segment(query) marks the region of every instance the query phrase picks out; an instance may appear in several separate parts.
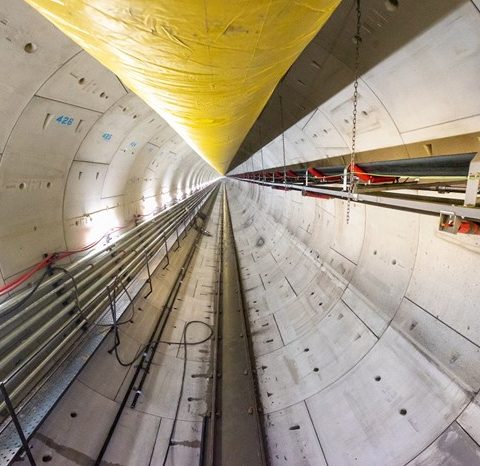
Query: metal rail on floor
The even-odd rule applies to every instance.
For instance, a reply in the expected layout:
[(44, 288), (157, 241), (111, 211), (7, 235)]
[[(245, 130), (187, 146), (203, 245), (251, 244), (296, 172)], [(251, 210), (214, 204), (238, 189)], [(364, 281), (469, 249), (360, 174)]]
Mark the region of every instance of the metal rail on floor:
[[(221, 307), (222, 286), (223, 256), (224, 247), (223, 238), (224, 231), (223, 228), (224, 224), (223, 217), (224, 213), (223, 204), (223, 196), (222, 199), (222, 206), (220, 209), (220, 216), (218, 224), (218, 253), (219, 261), (217, 264), (217, 272), (216, 297), (214, 306), (215, 314), (213, 344), (211, 359), (213, 368), (211, 373), (210, 404), (209, 413), (204, 418), (202, 426), (202, 436), (201, 453), (199, 462), (199, 466), (203, 466), (212, 465), (214, 460), (215, 444), (214, 440), (216, 437), (216, 421), (219, 414), (217, 405), (218, 385), (221, 375), (219, 368), (220, 334), (220, 329), (222, 316)], [(225, 190), (224, 185), (221, 190)]]
[[(126, 392), (122, 400), (95, 462), (95, 465), (101, 465), (104, 456), (107, 451), (120, 419), (121, 418), (130, 398), (133, 396), (130, 407), (135, 408), (138, 399), (141, 394), (150, 370), (151, 365), (159, 344), (162, 339), (162, 335), (173, 307), (186, 275), (193, 257), (195, 253), (198, 242), (201, 235), (201, 231), (197, 230), (197, 235), (179, 271), (161, 312), (158, 317), (147, 344), (137, 365)], [(210, 193), (207, 219), (211, 211), (216, 191)], [(181, 246), (177, 235), (176, 241), (177, 249)]]
[(237, 257), (226, 192), (223, 188), (222, 199), (220, 249), (219, 279), (217, 299), (217, 314), (215, 334), (211, 411), (207, 428), (203, 429), (209, 438), (201, 440), (206, 450), (201, 456), (201, 466), (209, 466), (227, 464), (266, 465), (263, 428), (257, 395), (254, 357), (251, 350), (249, 325), (243, 301)]
[[(125, 287), (125, 281), (131, 294), (135, 295), (146, 285), (151, 288), (150, 266), (153, 261), (158, 266), (164, 258), (168, 259), (168, 249), (174, 244), (179, 244), (179, 234), (190, 226), (196, 214), (210, 196), (214, 187), (210, 186), (162, 212), (152, 219), (133, 228), (117, 240), (71, 264), (62, 267), (63, 272), (55, 273), (40, 284), (33, 295), (29, 296), (30, 290), (24, 290), (0, 305), (0, 358), (2, 397), (0, 408), (4, 421), (0, 428), (0, 464), (9, 464), (22, 446), (33, 465), (26, 441), (38, 427), (104, 338), (105, 332), (99, 330), (98, 324), (107, 325), (118, 319), (129, 304), (128, 300), (117, 308), (118, 314), (110, 319), (108, 315), (109, 287)], [(146, 270), (148, 279), (139, 278), (141, 270)], [(129, 295), (127, 288), (122, 293)]]

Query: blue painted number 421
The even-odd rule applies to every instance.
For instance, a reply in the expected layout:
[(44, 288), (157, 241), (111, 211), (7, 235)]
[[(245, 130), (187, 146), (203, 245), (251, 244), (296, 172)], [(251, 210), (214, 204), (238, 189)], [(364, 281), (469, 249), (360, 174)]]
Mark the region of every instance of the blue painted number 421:
[(74, 120), (73, 118), (67, 116), (61, 115), (56, 120), (56, 122), (62, 125), (65, 125), (70, 126), (73, 124)]

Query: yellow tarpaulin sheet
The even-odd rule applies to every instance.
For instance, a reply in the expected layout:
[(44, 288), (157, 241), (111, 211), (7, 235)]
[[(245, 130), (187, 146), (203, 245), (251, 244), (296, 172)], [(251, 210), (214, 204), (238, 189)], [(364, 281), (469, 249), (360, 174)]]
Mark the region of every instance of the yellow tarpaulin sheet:
[(225, 173), (237, 150), (271, 95), (278, 82), (305, 47), (313, 38), (341, 0), (25, 0), (99, 61), (119, 76), (121, 80), (164, 118), (193, 148), (221, 173)]

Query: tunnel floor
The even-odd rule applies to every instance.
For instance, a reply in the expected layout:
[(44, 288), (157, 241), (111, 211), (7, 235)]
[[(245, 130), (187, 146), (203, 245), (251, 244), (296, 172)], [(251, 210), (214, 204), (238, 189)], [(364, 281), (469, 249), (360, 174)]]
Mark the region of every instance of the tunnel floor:
[[(168, 319), (143, 387), (128, 386), (137, 365), (121, 366), (110, 351), (116, 340), (111, 332), (32, 439), (32, 452), (39, 464), (170, 465), (210, 464), (235, 465), (271, 464), (326, 465), (472, 465), (480, 464), (480, 449), (474, 438), (479, 417), (475, 386), (480, 379), (478, 347), (424, 311), (394, 288), (384, 291), (386, 298), (382, 308), (374, 306), (381, 293), (374, 286), (371, 301), (353, 272), (362, 264), (341, 254), (342, 244), (330, 248), (330, 258), (309, 242), (310, 227), (306, 225), (303, 233), (284, 225), (294, 221), (295, 213), (305, 219), (304, 209), (320, 207), (316, 202), (259, 187), (247, 192), (245, 184), (227, 182), (216, 196), (204, 226), (190, 229), (164, 270), (160, 266), (152, 276), (153, 293), (146, 299), (140, 294), (135, 300), (135, 314), (120, 327), (119, 357), (125, 362), (138, 355), (175, 289)], [(290, 209), (268, 211), (268, 205), (271, 196), (283, 196)], [(399, 253), (398, 244), (392, 248), (398, 260), (387, 259), (388, 266), (404, 266), (405, 256)], [(406, 218), (412, 215), (377, 208), (375, 215)], [(188, 342), (203, 342), (188, 347), (184, 376), (185, 347), (179, 344), (188, 326)], [(116, 413), (124, 399), (128, 401), (109, 439)], [(399, 299), (403, 301), (390, 317), (381, 316), (380, 309), (394, 308)], [(358, 226), (359, 207), (353, 206), (352, 220)], [(377, 260), (377, 248), (367, 261)], [(430, 334), (430, 347), (426, 350), (426, 334)], [(139, 399), (133, 409), (130, 404), (135, 396)]]
[[(117, 338), (113, 328), (107, 327), (105, 339), (31, 440), (31, 451), (37, 464), (72, 465), (116, 465), (201, 464), (205, 461), (213, 461), (217, 464), (263, 464), (263, 446), (248, 343), (248, 330), (243, 312), (236, 257), (226, 196), (222, 187), (204, 207), (201, 225), (197, 220), (170, 253), (168, 263), (161, 262), (151, 278), (153, 291), (148, 296), (141, 291), (133, 301), (134, 311), (129, 307), (119, 321)], [(139, 359), (147, 351), (150, 335), (155, 335), (158, 342), (153, 358)], [(145, 378), (144, 383), (140, 377), (133, 379), (140, 366)], [(25, 455), (19, 464), (30, 464)]]
[[(176, 344), (159, 343), (144, 388), (135, 409), (127, 407), (123, 413), (106, 451), (101, 464), (195, 464), (199, 459), (202, 431), (202, 418), (207, 414), (210, 383), (212, 341), (210, 339), (201, 344), (188, 347), (184, 394), (173, 433), (173, 423), (183, 371), (184, 346)], [(111, 331), (99, 348), (31, 441), (32, 451), (38, 464), (70, 465), (93, 464), (103, 444), (137, 363), (124, 367), (115, 360), (115, 355), (109, 352), (114, 343), (114, 335)], [(164, 270), (160, 267), (152, 276), (153, 293), (145, 300), (140, 294), (135, 300), (135, 311), (132, 320), (119, 328), (120, 342), (118, 348), (121, 361), (130, 361), (145, 345), (167, 297), (190, 250), (194, 247), (194, 253), (162, 335), (163, 341), (180, 342), (185, 324), (192, 319), (214, 325), (215, 314), (214, 310), (217, 287), (219, 225), (221, 202), (218, 196), (205, 227), (209, 234), (201, 234), (195, 229), (190, 230), (176, 251), (170, 254), (170, 264)], [(192, 324), (188, 328), (187, 341), (199, 341), (209, 336), (210, 330), (206, 325)]]

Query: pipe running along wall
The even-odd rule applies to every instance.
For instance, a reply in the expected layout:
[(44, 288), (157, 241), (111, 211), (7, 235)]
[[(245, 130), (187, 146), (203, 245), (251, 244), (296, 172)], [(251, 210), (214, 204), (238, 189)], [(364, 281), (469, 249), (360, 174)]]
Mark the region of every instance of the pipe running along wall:
[(108, 232), (114, 237), (135, 225), (134, 220), (150, 219), (160, 208), (186, 196), (219, 176), (161, 118), (135, 95), (128, 91), (116, 77), (77, 46), (21, 0), (16, 0), (0, 5), (2, 45), (0, 56), (4, 69), (10, 70), (0, 78), (0, 181), (1, 191), (0, 214), (0, 285), (13, 281), (43, 259), (43, 254), (82, 248), (99, 240), (104, 244)]
[[(315, 199), (232, 180), (228, 182), (228, 195), (246, 299), (248, 305), (267, 437), (267, 453), (272, 464), (437, 464), (478, 464), (480, 456), (479, 359), (480, 331), (477, 315), (480, 284), (475, 274), (480, 246), (478, 237), (437, 232), (437, 218), (352, 203), (351, 223), (346, 226), (344, 201)], [(2, 282), (10, 282), (49, 252), (83, 247), (116, 227), (127, 225), (135, 215), (145, 215), (215, 178), (215, 174), (164, 121), (124, 87), (122, 83), (20, 0), (1, 3), (1, 59), (9, 73), (1, 76), (0, 171), (1, 186), (0, 265)], [(364, 151), (394, 146), (401, 157), (478, 151), (479, 114), (477, 93), (479, 36), (478, 1), (430, 2), (405, 2), (401, 5), (445, 8), (446, 13), (363, 75), (360, 85), (359, 149)], [(287, 164), (348, 154), (351, 134), (351, 87), (345, 87), (284, 133)], [(315, 60), (336, 78), (351, 79), (348, 55), (335, 55), (315, 42), (299, 64), (307, 74)], [(233, 173), (283, 166), (281, 136), (259, 151)], [(394, 24), (394, 17), (383, 10), (383, 1), (372, 0), (367, 3), (373, 39)], [(364, 56), (374, 56), (382, 40), (364, 41)], [(337, 47), (351, 49), (350, 37)]]
[(480, 387), (480, 330), (477, 317), (480, 282), (472, 272), (476, 267), (480, 245), (479, 237), (438, 232), (438, 218), (359, 204), (351, 205), (350, 225), (346, 224), (346, 202), (339, 200), (320, 200), (239, 181), (228, 183), (228, 193), (250, 321), (267, 439), (268, 456), (272, 464), (390, 464), (477, 464), (480, 457), (480, 409), (477, 394)]

